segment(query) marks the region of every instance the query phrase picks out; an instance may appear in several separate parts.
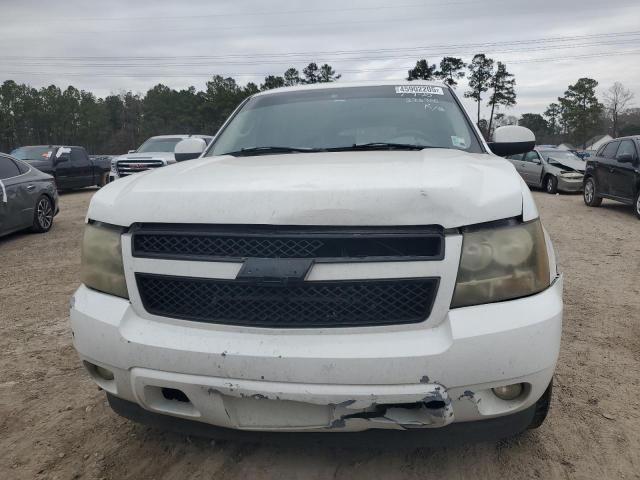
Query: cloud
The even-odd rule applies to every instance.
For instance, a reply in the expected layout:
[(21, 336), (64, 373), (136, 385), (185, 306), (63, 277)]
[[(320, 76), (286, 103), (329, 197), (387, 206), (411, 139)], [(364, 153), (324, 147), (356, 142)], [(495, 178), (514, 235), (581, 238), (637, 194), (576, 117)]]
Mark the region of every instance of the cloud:
[[(3, 47), (0, 57), (0, 81), (9, 78), (38, 87), (54, 83), (63, 86), (70, 84), (102, 96), (124, 90), (143, 92), (159, 82), (175, 88), (203, 88), (208, 77), (217, 73), (235, 76), (240, 83), (260, 82), (265, 74), (280, 74), (291, 65), (301, 69), (309, 61), (332, 64), (344, 80), (402, 79), (419, 57), (436, 64), (443, 55), (461, 56), (468, 61), (475, 52), (484, 52), (508, 65), (508, 69), (516, 75), (518, 104), (506, 113), (540, 112), (566, 90), (567, 86), (585, 75), (600, 81), (599, 94), (615, 81), (622, 81), (627, 88), (640, 92), (640, 34), (636, 20), (640, 17), (640, 3), (633, 0), (606, 3), (599, 0), (539, 0), (535, 2), (454, 0), (447, 2), (404, 0), (381, 2), (328, 0), (320, 3), (273, 0), (267, 4), (259, 1), (199, 0), (179, 3), (152, 0), (93, 2), (78, 0), (47, 2), (32, 0), (3, 0), (3, 17), (9, 20), (0, 32)], [(476, 108), (467, 98), (463, 104), (472, 112)], [(463, 80), (457, 90), (461, 97), (467, 85)]]

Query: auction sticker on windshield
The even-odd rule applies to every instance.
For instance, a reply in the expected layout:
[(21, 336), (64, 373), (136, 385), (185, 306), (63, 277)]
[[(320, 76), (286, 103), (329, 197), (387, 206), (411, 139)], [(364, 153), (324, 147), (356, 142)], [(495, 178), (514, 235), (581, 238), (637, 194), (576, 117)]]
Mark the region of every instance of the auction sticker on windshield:
[(403, 86), (395, 86), (395, 90), (396, 94), (428, 95), (444, 95), (443, 89), (441, 87), (426, 85), (405, 85)]

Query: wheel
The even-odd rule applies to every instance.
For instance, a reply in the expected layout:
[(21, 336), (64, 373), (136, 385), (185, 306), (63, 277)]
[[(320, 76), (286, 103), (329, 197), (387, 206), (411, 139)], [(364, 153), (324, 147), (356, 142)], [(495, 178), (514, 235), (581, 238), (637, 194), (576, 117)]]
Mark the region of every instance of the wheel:
[(553, 194), (557, 193), (557, 178), (551, 175), (547, 175), (545, 178), (545, 182), (544, 184), (546, 193)]
[(97, 186), (99, 187), (103, 187), (107, 184), (109, 183), (109, 172), (104, 172), (106, 173), (102, 173), (100, 177), (100, 180)]
[(602, 198), (597, 195), (595, 180), (591, 176), (586, 180), (584, 188), (583, 197), (584, 203), (588, 206), (592, 207), (596, 207), (600, 206), (602, 202)]
[(535, 407), (535, 411), (534, 416), (531, 422), (527, 428), (530, 429), (534, 429), (539, 427), (542, 425), (546, 418), (550, 409), (550, 405), (552, 396), (553, 378), (550, 383), (541, 398), (536, 402)]
[(38, 198), (34, 212), (34, 216), (33, 223), (31, 227), (31, 231), (37, 233), (43, 233), (48, 231), (52, 228), (54, 214), (53, 210), (53, 206), (50, 198), (45, 195), (43, 195)]
[(635, 213), (638, 219), (640, 219), (640, 189), (638, 189), (638, 193), (636, 194), (635, 205)]

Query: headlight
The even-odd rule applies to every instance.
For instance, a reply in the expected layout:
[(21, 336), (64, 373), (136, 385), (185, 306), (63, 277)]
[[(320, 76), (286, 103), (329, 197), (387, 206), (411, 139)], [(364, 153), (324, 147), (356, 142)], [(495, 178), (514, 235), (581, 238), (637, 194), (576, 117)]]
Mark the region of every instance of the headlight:
[(117, 173), (117, 163), (116, 161), (112, 161), (111, 164), (111, 172), (113, 173)]
[(82, 247), (81, 272), (81, 280), (86, 286), (99, 291), (128, 299), (128, 293), (125, 279), (121, 246), (121, 237), (122, 231), (116, 227), (100, 226), (96, 224), (86, 224)]
[(463, 237), (462, 254), (451, 308), (508, 300), (537, 293), (550, 286), (549, 264), (542, 226), (539, 219), (528, 223), (466, 232)]

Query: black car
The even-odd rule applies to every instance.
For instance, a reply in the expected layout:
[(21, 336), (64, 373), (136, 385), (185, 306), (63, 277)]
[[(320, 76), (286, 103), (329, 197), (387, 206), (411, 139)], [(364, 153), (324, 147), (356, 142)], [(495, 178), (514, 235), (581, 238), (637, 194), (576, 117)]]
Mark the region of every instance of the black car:
[(34, 232), (41, 233), (50, 230), (55, 215), (58, 211), (58, 196), (53, 176), (44, 173), (24, 162), (5, 154), (0, 154), (0, 236), (28, 228)]
[(11, 155), (54, 177), (58, 190), (75, 189), (90, 186), (102, 186), (108, 183), (111, 164), (110, 159), (99, 157), (92, 160), (82, 146), (41, 145), (39, 146), (23, 146), (12, 151)]
[(640, 135), (618, 138), (609, 142), (600, 148), (594, 156), (588, 158), (584, 179), (584, 201), (587, 206), (598, 207), (604, 198), (610, 199), (634, 206), (635, 213), (640, 219), (640, 155)]

